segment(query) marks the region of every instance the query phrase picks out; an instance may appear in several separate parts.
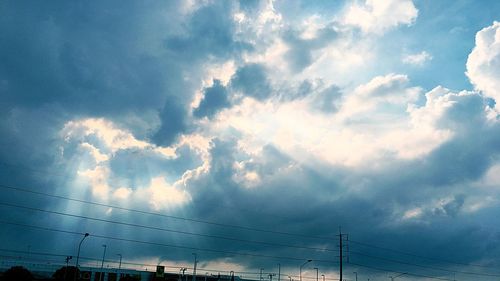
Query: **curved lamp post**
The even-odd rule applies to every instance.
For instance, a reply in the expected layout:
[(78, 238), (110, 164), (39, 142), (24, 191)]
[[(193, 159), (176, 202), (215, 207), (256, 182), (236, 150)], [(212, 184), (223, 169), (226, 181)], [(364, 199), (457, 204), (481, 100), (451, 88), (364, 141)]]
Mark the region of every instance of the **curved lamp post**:
[(81, 246), (85, 238), (89, 236), (89, 233), (85, 233), (83, 238), (81, 240), (79, 244), (78, 249), (76, 263), (76, 269), (77, 269), (74, 276), (75, 276), (75, 280), (76, 280), (79, 266), (79, 259)]
[(299, 275), (299, 281), (302, 281), (302, 277), (301, 274), (303, 266), (310, 262), (312, 262), (311, 258), (310, 260), (308, 260), (300, 266)]
[(76, 266), (78, 269), (79, 265), (79, 259), (81, 246), (85, 238), (89, 236), (89, 233), (85, 233), (83, 238), (81, 240), (79, 244), (78, 249), (76, 262)]

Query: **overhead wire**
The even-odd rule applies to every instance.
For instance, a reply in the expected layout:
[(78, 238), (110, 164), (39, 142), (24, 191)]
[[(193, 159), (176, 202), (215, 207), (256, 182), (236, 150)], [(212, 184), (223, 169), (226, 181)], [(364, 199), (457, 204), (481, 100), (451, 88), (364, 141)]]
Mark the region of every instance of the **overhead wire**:
[(453, 273), (457, 273), (471, 275), (489, 276), (492, 277), (500, 277), (500, 274), (496, 274), (482, 273), (465, 271), (450, 269), (419, 264), (402, 261), (378, 256), (375, 256), (358, 252), (352, 251), (348, 252), (351, 254), (367, 257), (373, 259), (381, 260), (390, 262), (395, 263), (413, 266), (417, 267), (430, 269), (449, 272)]
[[(65, 258), (71, 255), (66, 254), (60, 254), (43, 252), (29, 251), (16, 250), (10, 249), (0, 248), (0, 252), (6, 252), (24, 254), (44, 256), (58, 257)], [(153, 264), (132, 262), (124, 260), (121, 261), (122, 265), (131, 265), (140, 266), (155, 267), (162, 264), (165, 268), (176, 269), (181, 269), (185, 268), (189, 270), (193, 269), (192, 267), (167, 265), (159, 263)], [(199, 267), (196, 269), (200, 271), (213, 272), (219, 273), (222, 272), (228, 272), (228, 269), (218, 269)], [(234, 274), (243, 275), (260, 275), (260, 272), (248, 271), (234, 271), (233, 270)], [(82, 256), (78, 257), (82, 260), (95, 261), (102, 261), (102, 259), (92, 258)], [(105, 259), (104, 262), (107, 263), (115, 264), (119, 263), (119, 260), (113, 260)], [(285, 272), (281, 272), (282, 276), (299, 277), (298, 275), (289, 274)], [(18, 256), (10, 256), (0, 255), (0, 257), (7, 257), (15, 259), (19, 259), (24, 257)], [(58, 264), (56, 265), (64, 265), (67, 263), (57, 260), (50, 260), (53, 262)], [(317, 279), (314, 277), (306, 276), (302, 276), (303, 279)], [(337, 278), (331, 278), (325, 277), (325, 280), (340, 280)], [(262, 273), (264, 274), (277, 273), (275, 272), (268, 271)]]
[[(277, 231), (238, 225), (227, 224), (177, 216), (129, 208), (74, 198), (42, 192), (24, 188), (8, 185), (0, 184), (0, 188), (7, 189), (65, 200), (98, 206), (112, 208), (120, 210), (175, 219), (224, 227), (233, 228), (244, 230), (285, 235), (306, 238), (328, 240), (334, 240), (333, 238)], [(301, 246), (273, 243), (262, 241), (249, 240), (197, 233), (160, 228), (122, 222), (100, 219), (84, 216), (46, 210), (6, 203), (0, 203), (0, 205), (9, 205), (12, 207), (16, 207), (79, 218), (124, 225), (172, 232), (189, 235), (201, 236), (218, 239), (223, 239), (241, 242), (296, 248), (324, 251), (335, 251), (331, 249)], [(465, 263), (422, 256), (411, 253), (361, 242), (353, 240), (349, 240), (350, 243), (379, 249), (409, 256), (452, 264), (466, 266), (488, 268), (495, 268), (491, 266)], [(480, 273), (440, 268), (405, 262), (403, 261), (372, 256), (358, 252), (357, 254), (372, 258), (377, 258), (391, 262), (444, 271), (474, 275), (489, 276), (500, 276), (499, 274)]]
[(160, 227), (156, 227), (138, 224), (98, 218), (87, 216), (72, 214), (63, 212), (53, 211), (44, 209), (13, 204), (2, 202), (0, 202), (0, 205), (16, 208), (30, 210), (34, 211), (47, 213), (76, 218), (90, 220), (100, 222), (113, 224), (146, 229), (168, 232), (188, 235), (211, 238), (218, 239), (241, 242), (265, 245), (274, 246), (302, 249), (318, 251), (323, 251), (335, 252), (338, 250), (334, 250), (326, 248), (322, 248), (302, 246), (293, 245), (268, 242), (235, 238), (215, 235), (196, 233), (192, 232), (169, 229)]
[[(128, 242), (141, 244), (174, 248), (192, 250), (227, 254), (229, 255), (244, 256), (260, 258), (266, 258), (284, 260), (289, 260), (302, 261), (310, 258), (297, 257), (277, 256), (259, 254), (240, 252), (228, 251), (213, 249), (209, 249), (189, 246), (185, 246), (155, 242), (145, 241), (140, 240), (117, 237), (110, 236), (97, 234), (90, 234), (94, 237), (118, 241)], [(3, 221), (0, 220), (0, 224), (12, 225), (22, 227), (35, 229), (69, 234), (76, 235), (83, 235), (86, 233), (46, 227), (24, 224), (15, 222)], [(314, 259), (315, 262), (336, 263), (336, 261), (319, 259)]]
[(478, 267), (484, 268), (497, 269), (496, 267), (483, 265), (455, 262), (457, 261), (452, 261), (444, 259), (435, 258), (419, 255), (403, 251), (371, 244), (366, 243), (353, 240), (349, 240), (350, 243), (378, 249), (396, 253), (403, 255), (434, 261), (463, 266)]
[(456, 280), (447, 278), (439, 277), (428, 275), (406, 272), (384, 268), (382, 268), (375, 266), (371, 266), (363, 264), (351, 262), (349, 262), (349, 264), (353, 265), (367, 268), (379, 271), (390, 272), (404, 274), (417, 277), (421, 277), (426, 278), (439, 280), (450, 281), (458, 281)]
[(0, 188), (7, 189), (44, 196), (86, 204), (116, 209), (125, 211), (138, 213), (142, 214), (158, 216), (167, 218), (187, 221), (225, 227), (245, 230), (258, 232), (269, 233), (306, 238), (313, 239), (330, 240), (334, 240), (334, 238), (317, 236), (286, 232), (264, 229), (231, 224), (227, 224), (215, 222), (177, 216), (135, 209), (102, 203), (85, 200), (58, 195), (51, 194), (39, 191), (36, 191), (24, 188), (17, 187), (9, 185), (0, 184)]

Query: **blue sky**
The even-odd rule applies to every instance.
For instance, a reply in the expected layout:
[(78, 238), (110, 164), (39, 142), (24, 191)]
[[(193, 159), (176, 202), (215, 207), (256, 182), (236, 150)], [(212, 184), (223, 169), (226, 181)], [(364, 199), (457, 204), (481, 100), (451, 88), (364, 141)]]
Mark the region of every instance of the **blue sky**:
[(76, 2), (32, 2), (4, 1), (0, 3), (0, 188), (2, 256), (28, 252), (74, 255), (82, 233), (90, 232), (82, 251), (85, 264), (91, 265), (101, 258), (103, 244), (107, 244), (108, 266), (116, 266), (117, 254), (122, 254), (125, 261), (146, 264), (166, 264), (175, 273), (182, 267), (192, 267), (193, 252), (198, 255), (200, 272), (236, 271), (248, 278), (257, 278), (260, 268), (272, 274), (280, 263), (283, 275), (298, 277), (300, 264), (312, 258), (313, 262), (304, 269), (304, 277), (315, 279), (315, 267), (331, 281), (338, 277), (337, 235), (340, 227), (349, 235), (349, 257), (344, 278), (384, 279), (405, 272), (404, 279), (461, 280), (491, 280), (498, 277), (499, 236), (500, 128), (497, 101), (500, 97), (500, 3), (496, 1), (421, 1), (401, 0), (333, 1), (254, 1)]

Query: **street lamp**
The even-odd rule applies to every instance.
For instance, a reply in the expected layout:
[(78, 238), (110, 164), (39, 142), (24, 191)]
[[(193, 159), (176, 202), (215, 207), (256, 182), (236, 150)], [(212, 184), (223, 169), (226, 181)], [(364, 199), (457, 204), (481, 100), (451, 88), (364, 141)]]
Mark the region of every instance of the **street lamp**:
[(81, 240), (79, 244), (77, 255), (76, 264), (77, 269), (79, 266), (79, 258), (81, 246), (85, 238), (89, 236), (89, 233), (85, 233), (83, 238)]
[[(183, 268), (181, 269), (182, 273), (182, 279), (180, 280), (184, 280), (185, 272), (187, 269), (188, 268)], [(186, 276), (186, 281), (187, 281), (187, 277)]]
[(305, 262), (300, 266), (299, 275), (299, 281), (302, 281), (302, 275), (301, 277), (302, 268), (303, 266), (310, 262), (312, 262), (311, 258), (310, 260), (308, 260)]
[(318, 279), (318, 273), (319, 269), (318, 268), (314, 268), (316, 271), (316, 281), (320, 281)]
[(79, 259), (81, 246), (85, 238), (89, 236), (89, 233), (85, 233), (83, 238), (81, 240), (79, 244), (78, 249), (76, 263), (76, 269), (77, 269), (75, 273), (75, 279), (76, 281), (79, 265)]

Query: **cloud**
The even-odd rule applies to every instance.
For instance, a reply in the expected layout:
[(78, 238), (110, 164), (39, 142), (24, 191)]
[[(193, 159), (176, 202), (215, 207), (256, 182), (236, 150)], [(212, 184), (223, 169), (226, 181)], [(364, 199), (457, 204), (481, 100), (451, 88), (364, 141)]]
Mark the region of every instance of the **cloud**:
[(472, 83), (476, 89), (481, 91), (486, 95), (494, 99), (498, 102), (500, 99), (500, 31), (500, 22), (495, 22), (490, 26), (486, 27), (479, 31), (476, 35), (475, 45), (467, 60), (467, 69), (466, 73)]
[(422, 51), (422, 52), (414, 54), (410, 54), (403, 57), (402, 59), (403, 63), (418, 66), (422, 66), (429, 61), (432, 60), (432, 55), (425, 51)]
[(405, 109), (407, 104), (411, 103), (415, 103), (419, 100), (421, 93), (421, 89), (417, 87), (409, 87), (409, 78), (405, 75), (392, 73), (387, 75), (374, 77), (368, 83), (360, 85), (355, 89), (351, 95), (347, 95), (345, 100), (339, 113), (340, 117), (345, 119), (354, 118), (358, 115), (375, 110), (379, 107), (388, 104), (396, 106), (403, 106)]
[(230, 86), (237, 91), (241, 91), (245, 95), (254, 98), (258, 100), (263, 100), (268, 98), (271, 94), (272, 88), (269, 81), (267, 77), (267, 70), (263, 65), (259, 64), (248, 64), (238, 68), (238, 69), (231, 79)]
[[(107, 200), (111, 197), (120, 200), (124, 200), (134, 197), (136, 193), (141, 193), (140, 200), (148, 201), (148, 198), (157, 198), (150, 202), (155, 209), (170, 208), (181, 205), (189, 201), (189, 196), (178, 190), (175, 186), (168, 184), (165, 178), (169, 178), (173, 182), (182, 182), (182, 177), (185, 172), (196, 168), (203, 163), (198, 153), (191, 149), (191, 145), (187, 139), (171, 147), (160, 147), (146, 141), (137, 140), (131, 132), (118, 128), (110, 121), (103, 119), (84, 119), (67, 122), (61, 132), (61, 138), (65, 141), (61, 146), (61, 156), (69, 163), (76, 164), (78, 178), (75, 179), (75, 184), (86, 183), (91, 187), (93, 197)], [(88, 159), (80, 150), (86, 150), (90, 157)], [(172, 203), (174, 199), (179, 200), (179, 204)], [(160, 202), (158, 198), (163, 198)]]
[(210, 87), (204, 89), (204, 95), (198, 107), (194, 109), (193, 113), (197, 118), (207, 117), (211, 118), (215, 114), (221, 109), (226, 108), (230, 106), (229, 95), (227, 89), (223, 86), (219, 80), (213, 80), (213, 85)]
[[(148, 200), (154, 210), (170, 209), (177, 208), (186, 204), (191, 200), (191, 196), (186, 190), (182, 190), (178, 187), (168, 184), (163, 177), (152, 178), (150, 186), (143, 190), (138, 190), (135, 195), (139, 197), (145, 196), (145, 199)], [(147, 193), (144, 195), (141, 193)]]
[(188, 19), (185, 25), (183, 25), (183, 31), (173, 36), (166, 39), (165, 44), (168, 49), (181, 56), (185, 59), (189, 61), (202, 59), (208, 55), (211, 55), (216, 58), (225, 58), (239, 51), (252, 49), (251, 45), (234, 37), (235, 22), (233, 20), (232, 13), (234, 9), (231, 1), (220, 1), (222, 2), (213, 3), (201, 6), (188, 15)]
[[(495, 81), (497, 23), (481, 31), (469, 59), (468, 74), (478, 91), (454, 91), (438, 85), (420, 85), (422, 79), (407, 73), (380, 72), (387, 59), (377, 51), (383, 45), (377, 36), (400, 25), (412, 24), (419, 13), (411, 1), (348, 3), (346, 10), (324, 8), (325, 3), (307, 1), (291, 3), (299, 14), (292, 15), (286, 6), (273, 1), (249, 2), (214, 1), (149, 3), (86, 3), (26, 4), (6, 1), (0, 10), (0, 130), (0, 183), (58, 195), (165, 214), (169, 218), (53, 198), (2, 191), (2, 200), (61, 212), (151, 226), (154, 230), (1, 207), (4, 220), (97, 234), (88, 238), (81, 255), (100, 257), (103, 242), (129, 260), (167, 263), (183, 267), (192, 263), (192, 250), (131, 243), (96, 237), (102, 235), (217, 251), (199, 251), (199, 258), (207, 266), (258, 272), (259, 267), (271, 271), (271, 260), (258, 255), (334, 260), (316, 264), (328, 276), (335, 278), (335, 260), (328, 248), (336, 251), (337, 240), (317, 240), (309, 236), (336, 237), (338, 224), (356, 240), (434, 257), (467, 263), (496, 264), (500, 251), (498, 234), (485, 226), (496, 221), (499, 211), (500, 124), (491, 97), (496, 97)], [(11, 247), (23, 250), (28, 244), (40, 251), (71, 253), (82, 238), (68, 234), (4, 227), (0, 238)], [(355, 250), (382, 256), (377, 250), (368, 250), (352, 244), (352, 257), (365, 264), (406, 272), (408, 268), (354, 255)], [(272, 259), (282, 265), (282, 273), (298, 273), (297, 260)], [(244, 226), (304, 234), (301, 238), (269, 232), (249, 231)], [(382, 37), (394, 45), (409, 43), (393, 32)], [(157, 230), (160, 228), (203, 234), (199, 235)], [(310, 268), (302, 273), (313, 280), (314, 273)], [(455, 267), (437, 262), (433, 264), (451, 270)], [(243, 228), (220, 226), (229, 223)], [(285, 246), (315, 247), (321, 250)], [(353, 19), (356, 13), (367, 17)], [(216, 223), (197, 223), (198, 219)], [(194, 218), (187, 221), (173, 217)]]
[(343, 21), (346, 24), (358, 27), (363, 31), (367, 33), (373, 33), (380, 34), (390, 29), (402, 24), (407, 25), (413, 24), (418, 15), (418, 9), (416, 8), (411, 0), (366, 0), (364, 4), (353, 3), (348, 7), (344, 16)]
[(299, 72), (310, 65), (314, 62), (313, 52), (326, 47), (334, 41), (338, 36), (339, 31), (337, 31), (335, 26), (331, 24), (324, 26), (315, 26), (311, 22), (307, 22), (304, 24), (308, 29), (302, 32), (290, 29), (284, 33), (283, 38), (284, 42), (287, 44), (289, 48), (285, 55), (290, 66), (293, 72)]

